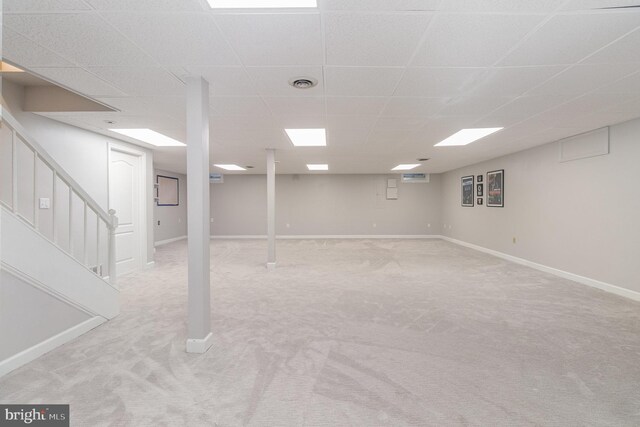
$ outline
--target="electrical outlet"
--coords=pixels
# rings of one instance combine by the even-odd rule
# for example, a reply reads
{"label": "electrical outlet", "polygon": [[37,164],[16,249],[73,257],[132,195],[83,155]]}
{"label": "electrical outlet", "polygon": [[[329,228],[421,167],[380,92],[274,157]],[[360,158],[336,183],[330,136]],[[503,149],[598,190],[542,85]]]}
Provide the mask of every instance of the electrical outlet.
{"label": "electrical outlet", "polygon": [[427,227],[430,228],[431,226],[430,222],[429,224],[428,222]]}
{"label": "electrical outlet", "polygon": [[376,228],[378,226],[376,225],[378,224],[374,223],[372,224],[373,228]]}
{"label": "electrical outlet", "polygon": [[181,218],[178,218],[178,223],[181,223],[182,222]]}
{"label": "electrical outlet", "polygon": [[157,223],[158,226],[160,226],[160,220],[158,220]]}
{"label": "electrical outlet", "polygon": [[290,224],[288,223],[286,223],[286,228],[290,228]]}
{"label": "electrical outlet", "polygon": [[513,237],[512,241],[514,245],[516,242],[516,237]]}
{"label": "electrical outlet", "polygon": [[214,222],[214,218],[210,218],[210,222],[213,223]]}

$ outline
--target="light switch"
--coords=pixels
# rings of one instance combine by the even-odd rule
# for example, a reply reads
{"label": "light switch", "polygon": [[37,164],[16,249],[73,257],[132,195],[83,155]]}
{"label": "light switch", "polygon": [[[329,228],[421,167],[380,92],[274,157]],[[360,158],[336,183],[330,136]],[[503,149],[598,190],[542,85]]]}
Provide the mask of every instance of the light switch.
{"label": "light switch", "polygon": [[50,209],[50,199],[48,198],[39,198],[39,208],[42,209]]}

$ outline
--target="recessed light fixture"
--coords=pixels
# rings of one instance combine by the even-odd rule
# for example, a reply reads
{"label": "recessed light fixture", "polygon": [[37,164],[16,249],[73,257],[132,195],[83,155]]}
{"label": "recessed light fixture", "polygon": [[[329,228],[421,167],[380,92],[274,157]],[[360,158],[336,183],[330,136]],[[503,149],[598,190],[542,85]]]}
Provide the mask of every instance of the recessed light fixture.
{"label": "recessed light fixture", "polygon": [[497,127],[493,128],[477,128],[463,129],[461,130],[435,145],[436,146],[461,146],[469,144],[473,142],[489,135],[503,129],[503,127]]}
{"label": "recessed light fixture", "polygon": [[400,164],[392,169],[393,171],[404,170],[411,170],[421,165],[419,164]]}
{"label": "recessed light fixture", "polygon": [[224,8],[292,8],[313,8],[317,7],[317,0],[208,0],[210,7],[215,9]]}
{"label": "recessed light fixture", "polygon": [[326,171],[330,168],[328,168],[328,164],[307,164],[307,166],[308,170],[313,171]]}
{"label": "recessed light fixture", "polygon": [[288,136],[294,146],[326,146],[326,134],[325,129],[285,129]]}
{"label": "recessed light fixture", "polygon": [[109,129],[109,130],[129,137],[158,147],[181,146],[186,146],[186,144],[149,129],[143,128],[145,129]]}
{"label": "recessed light fixture", "polygon": [[16,73],[14,72],[20,73],[25,71],[13,65],[0,61],[0,72],[5,73]]}
{"label": "recessed light fixture", "polygon": [[242,171],[246,170],[246,169],[242,167],[235,164],[214,164],[214,166],[225,170],[232,171]]}

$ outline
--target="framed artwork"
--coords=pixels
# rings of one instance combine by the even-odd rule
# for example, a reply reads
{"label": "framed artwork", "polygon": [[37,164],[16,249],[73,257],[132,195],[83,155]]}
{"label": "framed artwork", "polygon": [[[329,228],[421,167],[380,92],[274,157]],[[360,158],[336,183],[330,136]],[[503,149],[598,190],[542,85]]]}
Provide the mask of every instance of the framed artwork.
{"label": "framed artwork", "polygon": [[178,178],[159,175],[156,176],[157,189],[157,206],[179,206],[179,182]]}
{"label": "framed artwork", "polygon": [[504,170],[496,170],[494,171],[487,172],[487,195],[486,197],[487,201],[486,205],[489,207],[504,207]]}
{"label": "framed artwork", "polygon": [[477,198],[477,205],[481,206],[482,204],[483,206],[483,198]]}
{"label": "framed artwork", "polygon": [[483,184],[477,184],[476,187],[477,196],[480,197],[484,196],[483,195]]}
{"label": "framed artwork", "polygon": [[461,178],[462,202],[463,207],[474,207],[474,176],[466,176]]}
{"label": "framed artwork", "polygon": [[477,175],[477,181],[478,183],[482,183],[483,181],[483,175]]}

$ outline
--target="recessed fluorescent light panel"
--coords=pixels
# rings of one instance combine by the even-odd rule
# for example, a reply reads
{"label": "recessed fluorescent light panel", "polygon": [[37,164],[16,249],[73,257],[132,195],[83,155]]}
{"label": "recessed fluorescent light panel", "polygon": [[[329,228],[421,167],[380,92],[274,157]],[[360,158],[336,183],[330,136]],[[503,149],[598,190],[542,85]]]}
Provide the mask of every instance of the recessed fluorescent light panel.
{"label": "recessed fluorescent light panel", "polygon": [[181,146],[186,146],[186,144],[149,129],[109,129],[109,130],[129,137],[158,147]]}
{"label": "recessed fluorescent light panel", "polygon": [[215,9],[230,8],[238,9],[239,8],[245,9],[250,8],[313,8],[317,7],[317,0],[208,0],[210,7]]}
{"label": "recessed fluorescent light panel", "polygon": [[246,169],[242,167],[235,164],[214,164],[215,167],[221,168],[225,170],[232,171],[245,171]]}
{"label": "recessed fluorescent light panel", "polygon": [[406,170],[411,170],[421,165],[419,164],[400,164],[392,169],[393,171]]}
{"label": "recessed fluorescent light panel", "polygon": [[307,166],[308,170],[313,171],[327,171],[328,169],[328,164],[307,164]]}
{"label": "recessed fluorescent light panel", "polygon": [[302,147],[315,146],[326,146],[326,134],[325,129],[285,129],[288,136],[294,146]]}
{"label": "recessed fluorescent light panel", "polygon": [[463,129],[444,140],[434,146],[461,146],[469,144],[473,142],[496,132],[504,128],[502,127],[498,127],[494,128],[479,128]]}
{"label": "recessed fluorescent light panel", "polygon": [[4,73],[19,72],[23,72],[25,71],[21,69],[5,62],[0,61],[0,72]]}

